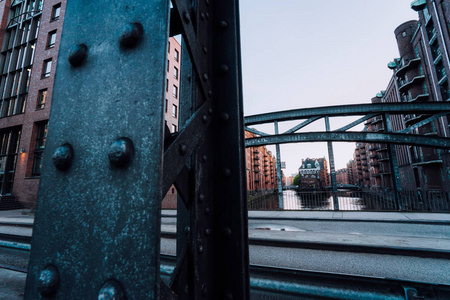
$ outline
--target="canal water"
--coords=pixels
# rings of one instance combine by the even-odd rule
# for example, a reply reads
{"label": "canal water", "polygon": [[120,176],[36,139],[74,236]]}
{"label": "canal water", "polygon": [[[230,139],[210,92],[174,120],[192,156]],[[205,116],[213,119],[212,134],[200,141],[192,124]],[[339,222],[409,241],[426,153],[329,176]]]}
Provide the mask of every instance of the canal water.
{"label": "canal water", "polygon": [[[320,191],[316,192],[298,192],[291,190],[285,190],[283,193],[283,208],[286,210],[333,210],[333,198],[331,192],[324,192]],[[338,198],[339,206],[340,210],[364,210],[365,206],[363,202],[360,194],[349,191],[340,191]]]}

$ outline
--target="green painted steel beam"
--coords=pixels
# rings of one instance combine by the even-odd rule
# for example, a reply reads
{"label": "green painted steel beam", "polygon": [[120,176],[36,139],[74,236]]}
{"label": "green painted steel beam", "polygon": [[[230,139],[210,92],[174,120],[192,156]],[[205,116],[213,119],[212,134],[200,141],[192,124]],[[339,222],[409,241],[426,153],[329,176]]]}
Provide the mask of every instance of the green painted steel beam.
{"label": "green painted steel beam", "polygon": [[330,117],[362,115],[373,113],[379,114],[383,113],[398,114],[428,114],[444,112],[450,112],[450,103],[444,102],[428,102],[426,103],[386,103],[347,105],[320,107],[291,110],[282,111],[248,116],[244,118],[245,126],[248,126],[273,122],[278,121],[280,122],[293,120],[306,119],[314,117],[322,117],[326,115]]}
{"label": "green painted steel beam", "polygon": [[336,142],[349,142],[356,141],[382,143],[405,144],[416,146],[450,149],[450,138],[435,137],[395,133],[389,133],[355,132],[308,132],[305,133],[273,135],[255,138],[246,139],[245,146],[250,147],[277,144],[297,143],[308,142],[327,142],[331,141]]}

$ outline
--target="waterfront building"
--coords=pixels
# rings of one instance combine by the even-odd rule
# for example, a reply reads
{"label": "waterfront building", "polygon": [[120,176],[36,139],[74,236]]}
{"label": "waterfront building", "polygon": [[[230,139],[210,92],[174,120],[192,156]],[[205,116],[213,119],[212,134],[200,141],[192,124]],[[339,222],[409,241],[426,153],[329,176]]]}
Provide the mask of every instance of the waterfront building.
{"label": "waterfront building", "polygon": [[299,190],[322,190],[330,185],[330,181],[328,169],[327,162],[325,158],[305,158],[307,159],[302,159],[302,163],[298,170],[299,174]]}

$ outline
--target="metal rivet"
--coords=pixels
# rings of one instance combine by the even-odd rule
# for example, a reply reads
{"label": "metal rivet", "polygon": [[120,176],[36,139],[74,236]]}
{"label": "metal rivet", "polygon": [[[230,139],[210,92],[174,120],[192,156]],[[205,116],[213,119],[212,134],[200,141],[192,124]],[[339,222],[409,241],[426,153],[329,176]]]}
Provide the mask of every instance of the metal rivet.
{"label": "metal rivet", "polygon": [[202,12],[200,16],[203,21],[205,18],[205,14],[203,13]]}
{"label": "metal rivet", "polygon": [[207,289],[205,284],[203,284],[202,287],[202,295],[204,298],[207,294]]}
{"label": "metal rivet", "polygon": [[207,20],[208,18],[209,20],[210,16],[208,12],[207,11],[205,15]]}
{"label": "metal rivet", "polygon": [[232,232],[231,233],[231,229],[227,227],[225,229],[224,227],[223,233],[224,231],[224,235],[227,237],[230,237]]}
{"label": "metal rivet", "polygon": [[224,168],[223,170],[223,174],[225,177],[229,177],[231,174],[231,170],[228,168]]}
{"label": "metal rivet", "polygon": [[230,292],[229,290],[225,292],[225,299],[228,300],[232,300],[233,298],[233,293],[232,295],[231,290]]}
{"label": "metal rivet", "polygon": [[135,47],[142,39],[144,31],[143,26],[139,23],[130,23],[132,24],[127,24],[123,31],[123,32],[119,39],[120,46],[127,49]]}
{"label": "metal rivet", "polygon": [[183,19],[185,22],[186,23],[190,23],[190,16],[188,12],[184,12],[183,15]]}
{"label": "metal rivet", "polygon": [[134,146],[131,140],[127,138],[120,138],[111,144],[108,153],[108,158],[111,164],[118,168],[122,168],[128,166],[132,159],[134,155]]}
{"label": "metal rivet", "polygon": [[208,52],[208,50],[206,46],[204,46],[203,49],[204,54],[207,54]]}
{"label": "metal rivet", "polygon": [[200,244],[198,248],[199,253],[203,253],[204,249],[202,245]]}
{"label": "metal rivet", "polygon": [[108,281],[104,283],[99,292],[98,296],[98,300],[108,300],[112,299],[117,300],[125,300],[126,298],[125,292],[123,288],[119,282],[115,280],[108,280]]}
{"label": "metal rivet", "polygon": [[179,148],[179,152],[181,155],[185,155],[187,151],[187,146],[184,144],[180,144]]}
{"label": "metal rivet", "polygon": [[210,236],[212,232],[213,231],[209,228],[206,228],[205,230],[205,234],[206,236]]}
{"label": "metal rivet", "polygon": [[209,0],[205,0],[206,5],[208,5],[209,7],[210,1]]}
{"label": "metal rivet", "polygon": [[54,295],[59,287],[60,281],[59,273],[56,267],[50,265],[50,266],[45,267],[45,269],[39,275],[37,287],[40,294],[45,297],[50,297]]}
{"label": "metal rivet", "polygon": [[212,115],[213,114],[213,110],[214,109],[210,108],[208,110],[209,115]]}
{"label": "metal rivet", "polygon": [[205,155],[202,156],[202,161],[205,162],[207,161],[207,156]]}
{"label": "metal rivet", "polygon": [[199,202],[203,202],[204,198],[205,198],[204,194],[200,193],[202,194],[199,194]]}
{"label": "metal rivet", "polygon": [[220,117],[222,121],[228,121],[230,117],[229,118],[229,114],[224,112],[224,113],[221,114]]}
{"label": "metal rivet", "polygon": [[66,143],[57,148],[54,152],[52,158],[53,163],[58,170],[64,171],[70,168],[71,165],[73,160],[73,149],[71,145],[67,143]]}
{"label": "metal rivet", "polygon": [[228,65],[224,64],[223,63],[220,67],[220,70],[222,74],[227,74],[229,72],[229,68]]}
{"label": "metal rivet", "polygon": [[211,90],[208,91],[208,96],[211,97],[212,97],[213,94]]}
{"label": "metal rivet", "polygon": [[205,215],[208,215],[210,213],[210,209],[211,208],[207,207],[205,209]]}
{"label": "metal rivet", "polygon": [[206,82],[208,79],[208,74],[204,73],[206,74],[203,74],[203,78]]}
{"label": "metal rivet", "polygon": [[205,115],[202,116],[202,121],[203,123],[207,123],[208,119],[209,118]]}
{"label": "metal rivet", "polygon": [[185,226],[184,230],[185,232],[185,234],[189,234],[190,230],[190,227],[189,226]]}
{"label": "metal rivet", "polygon": [[77,67],[82,65],[86,59],[88,51],[88,47],[84,44],[80,44],[75,46],[70,50],[69,55],[68,61],[73,67]]}
{"label": "metal rivet", "polygon": [[228,27],[228,23],[225,21],[221,21],[219,26],[220,28],[220,29],[224,30]]}

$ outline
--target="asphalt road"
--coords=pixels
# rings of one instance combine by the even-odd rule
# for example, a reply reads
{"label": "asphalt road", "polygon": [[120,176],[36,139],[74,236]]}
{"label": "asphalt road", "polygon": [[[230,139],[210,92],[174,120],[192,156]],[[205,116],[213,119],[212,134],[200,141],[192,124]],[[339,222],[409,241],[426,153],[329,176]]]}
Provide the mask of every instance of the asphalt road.
{"label": "asphalt road", "polygon": [[[317,250],[285,248],[264,246],[250,245],[249,251],[250,255],[250,264],[312,271],[338,273],[342,274],[368,276],[429,283],[450,284],[450,260],[404,256],[385,255],[379,254],[357,253]],[[161,239],[161,254],[175,255],[175,249],[176,241],[171,239]]]}

